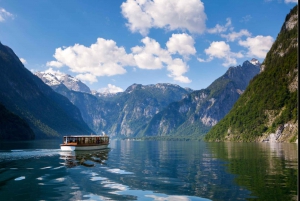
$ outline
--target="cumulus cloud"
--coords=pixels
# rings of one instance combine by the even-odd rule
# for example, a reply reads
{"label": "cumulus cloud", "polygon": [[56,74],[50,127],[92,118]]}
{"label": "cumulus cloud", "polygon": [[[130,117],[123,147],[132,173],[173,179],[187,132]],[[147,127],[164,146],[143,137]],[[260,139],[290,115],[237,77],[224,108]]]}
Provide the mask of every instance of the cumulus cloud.
{"label": "cumulus cloud", "polygon": [[263,36],[259,35],[255,37],[249,37],[245,40],[243,41],[239,41],[239,45],[248,48],[247,56],[251,57],[264,58],[266,58],[265,57],[267,53],[270,49],[274,41],[274,39],[270,36]]}
{"label": "cumulus cloud", "polygon": [[148,37],[144,37],[141,41],[144,45],[145,46],[136,46],[132,48],[131,49],[134,56],[133,56],[137,66],[138,67],[142,69],[159,69],[163,68],[163,62],[168,63],[168,61],[172,59],[168,52],[160,47],[160,44],[156,41],[155,40]]}
{"label": "cumulus cloud", "polygon": [[178,53],[179,54],[186,57],[189,55],[194,55],[196,52],[196,50],[194,46],[195,42],[193,38],[189,35],[185,33],[181,34],[173,34],[166,44],[167,47],[169,52],[172,54]]}
{"label": "cumulus cloud", "polygon": [[144,37],[146,38],[142,39],[143,46],[136,46],[131,49],[134,56],[133,55],[137,67],[143,69],[160,69],[167,66],[167,70],[171,73],[167,75],[175,80],[180,82],[187,83],[192,82],[186,77],[182,75],[188,71],[188,66],[181,60],[183,59],[177,58],[173,59],[170,52],[168,50],[161,48],[160,44],[156,41],[155,40],[148,37]]}
{"label": "cumulus cloud", "polygon": [[218,24],[213,28],[207,29],[207,32],[212,34],[226,32],[227,30],[232,28],[231,25],[231,20],[232,19],[228,18],[226,19],[227,23],[224,25],[223,26]]}
{"label": "cumulus cloud", "polygon": [[79,74],[75,76],[76,78],[84,82],[86,82],[86,81],[92,84],[93,83],[98,82],[97,77],[94,75],[90,73],[86,73],[84,74]]}
{"label": "cumulus cloud", "polygon": [[12,19],[14,18],[14,15],[7,11],[3,8],[0,8],[0,22],[4,22],[5,20],[9,18]]}
{"label": "cumulus cloud", "polygon": [[181,60],[181,59],[177,58],[173,60],[167,65],[168,72],[169,70],[170,72],[171,73],[167,75],[175,80],[184,83],[189,83],[192,81],[187,77],[182,75],[187,72],[189,67]]}
{"label": "cumulus cloud", "polygon": [[48,69],[43,72],[48,73],[56,75],[65,75],[63,73],[58,70],[54,70],[53,68],[50,68]]}
{"label": "cumulus cloud", "polygon": [[51,62],[47,62],[46,65],[47,66],[51,67],[55,67],[59,68],[65,65],[60,62],[56,61],[49,61]]}
{"label": "cumulus cloud", "polygon": [[23,65],[27,64],[27,62],[24,58],[20,58],[20,60],[23,64]]}
{"label": "cumulus cloud", "polygon": [[298,0],[284,0],[285,3],[298,3]]}
{"label": "cumulus cloud", "polygon": [[85,78],[89,78],[93,83],[94,78],[89,75],[100,76],[111,76],[119,74],[123,74],[127,71],[122,66],[127,66],[134,65],[135,63],[131,54],[127,54],[123,47],[118,47],[113,40],[106,40],[102,38],[98,38],[96,43],[88,47],[82,45],[76,44],[74,46],[59,48],[58,47],[55,51],[54,57],[56,61],[47,62],[47,66],[57,67],[68,66],[72,72],[83,74]]}
{"label": "cumulus cloud", "polygon": [[136,68],[151,70],[166,68],[170,72],[169,76],[178,81],[186,83],[191,81],[186,77],[182,75],[188,71],[188,67],[184,61],[180,58],[173,58],[172,54],[178,52],[179,56],[185,56],[196,53],[194,46],[194,41],[191,36],[184,34],[173,34],[169,41],[167,43],[167,48],[163,49],[157,41],[148,37],[143,38],[141,41],[143,45],[137,46],[131,48],[131,53],[128,54],[123,47],[118,47],[114,41],[98,38],[97,42],[89,47],[77,44],[73,46],[67,47],[57,48],[54,55],[53,55],[56,60],[47,62],[46,66],[59,68],[60,67],[67,66],[69,70],[78,74],[76,77],[81,80],[91,82],[89,83],[97,82],[97,77],[102,76],[110,76],[127,73],[126,72],[125,66],[130,66]]}
{"label": "cumulus cloud", "polygon": [[108,84],[107,87],[102,88],[98,90],[100,93],[115,93],[121,92],[125,91],[121,88],[111,84]]}
{"label": "cumulus cloud", "polygon": [[251,34],[252,33],[248,32],[248,30],[243,29],[238,32],[232,32],[228,34],[221,34],[221,38],[222,37],[227,39],[227,41],[232,42],[239,39],[244,36],[248,36],[247,37],[251,36]]}
{"label": "cumulus cloud", "polygon": [[199,0],[127,0],[126,2],[122,3],[121,7],[123,16],[128,20],[127,25],[132,32],[138,32],[145,36],[151,28],[163,28],[169,30],[173,30],[180,29],[187,30],[192,33],[203,33],[206,27],[205,25],[206,15],[204,11],[204,7],[203,3]]}
{"label": "cumulus cloud", "polygon": [[243,56],[244,55],[240,52],[237,53],[231,52],[230,46],[223,41],[213,41],[208,48],[204,50],[204,51],[208,57],[208,59],[206,60],[199,58],[198,57],[198,61],[203,62],[208,62],[216,58],[224,60],[223,64],[222,65],[226,67],[234,65],[238,65],[237,64],[236,58],[242,58]]}

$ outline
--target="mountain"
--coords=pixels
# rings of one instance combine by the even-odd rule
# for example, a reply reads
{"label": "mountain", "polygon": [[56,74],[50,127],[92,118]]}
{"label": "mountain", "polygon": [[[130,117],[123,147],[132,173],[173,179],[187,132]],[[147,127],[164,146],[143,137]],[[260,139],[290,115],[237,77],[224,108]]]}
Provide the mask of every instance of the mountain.
{"label": "mountain", "polygon": [[30,140],[34,139],[34,133],[28,124],[23,119],[7,110],[0,102],[0,140]]}
{"label": "mountain", "polygon": [[145,128],[145,129],[139,132],[138,136],[143,137],[149,136],[154,137],[170,136],[175,137],[199,137],[199,135],[203,135],[213,126],[225,116],[230,110],[234,104],[246,88],[250,80],[260,72],[260,64],[257,59],[252,59],[251,62],[245,61],[242,66],[230,67],[225,74],[213,82],[208,88],[192,92],[180,101],[169,104],[165,109],[156,114]]}
{"label": "mountain", "polygon": [[70,90],[63,84],[52,85],[44,79],[44,82],[53,88],[57,92],[66,97],[75,105],[80,109],[83,119],[96,133],[100,133],[103,131],[110,134],[111,137],[121,138],[126,137],[135,137],[138,131],[142,129],[144,125],[148,123],[153,116],[160,111],[170,103],[176,101],[180,100],[193,90],[187,88],[183,88],[177,85],[171,84],[161,84],[163,83],[148,85],[134,84],[130,86],[123,92],[115,93],[117,94],[92,92],[91,94]]}
{"label": "mountain", "polygon": [[298,91],[298,63],[297,59],[298,51],[298,6],[295,6],[287,16],[281,29],[275,41],[267,54],[265,59],[261,66],[261,73],[254,78],[240,98],[236,103],[231,111],[216,125],[211,129],[205,137],[206,141],[268,141],[293,142],[298,140],[298,126],[297,107],[298,101],[297,97]]}
{"label": "mountain", "polygon": [[139,131],[144,129],[147,124],[152,118],[156,114],[160,111],[164,109],[167,105],[175,101],[179,101],[180,100],[189,94],[193,90],[183,88],[177,85],[164,83],[157,83],[159,84],[146,85],[134,84],[127,88],[123,93],[118,96],[114,98],[113,102],[119,107],[120,111],[119,115],[114,119],[114,123],[111,129],[111,133],[118,134],[123,137],[135,137]]}
{"label": "mountain", "polygon": [[23,119],[28,124],[35,134],[35,138],[47,138],[60,137],[61,135],[74,134],[90,134],[92,131],[85,123],[82,119],[80,112],[68,99],[55,92],[40,79],[25,68],[19,59],[9,47],[5,46],[0,43],[0,67],[1,71],[0,76],[0,103],[8,110]]}
{"label": "mountain", "polygon": [[45,71],[47,72],[36,72],[35,75],[39,77],[45,83],[53,88],[63,85],[67,87],[70,90],[88,93],[91,93],[91,91],[89,87],[83,83],[78,79],[66,74],[54,71],[49,72]]}

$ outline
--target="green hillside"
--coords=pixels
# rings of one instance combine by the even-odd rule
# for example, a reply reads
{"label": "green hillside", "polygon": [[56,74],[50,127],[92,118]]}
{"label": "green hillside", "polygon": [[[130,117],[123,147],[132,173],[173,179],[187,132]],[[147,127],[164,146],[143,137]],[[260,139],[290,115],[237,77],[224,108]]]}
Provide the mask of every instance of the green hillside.
{"label": "green hillside", "polygon": [[206,141],[261,141],[267,137],[270,133],[275,133],[280,126],[284,126],[285,129],[282,141],[296,141],[298,131],[297,122],[297,108],[298,78],[298,64],[297,60],[298,40],[298,22],[297,11],[298,7],[296,5],[286,17],[285,21],[277,38],[267,55],[262,65],[262,72],[253,79],[245,91],[241,96],[232,109],[220,122],[211,129],[205,137]]}

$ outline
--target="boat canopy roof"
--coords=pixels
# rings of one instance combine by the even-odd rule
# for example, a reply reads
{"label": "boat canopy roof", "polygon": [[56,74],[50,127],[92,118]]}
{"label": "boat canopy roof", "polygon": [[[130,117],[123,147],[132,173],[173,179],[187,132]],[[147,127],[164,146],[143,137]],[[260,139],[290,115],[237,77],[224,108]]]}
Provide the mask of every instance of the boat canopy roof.
{"label": "boat canopy roof", "polygon": [[102,136],[104,135],[71,135],[69,136],[62,136],[65,138],[66,137],[70,138],[68,137],[76,137],[74,138],[79,137],[110,137],[106,135]]}

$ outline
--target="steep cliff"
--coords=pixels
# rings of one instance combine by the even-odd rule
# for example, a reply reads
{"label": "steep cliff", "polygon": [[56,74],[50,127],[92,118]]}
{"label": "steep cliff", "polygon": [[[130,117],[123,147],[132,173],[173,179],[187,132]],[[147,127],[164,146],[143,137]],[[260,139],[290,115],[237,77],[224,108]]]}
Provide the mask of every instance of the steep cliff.
{"label": "steep cliff", "polygon": [[53,91],[49,86],[45,84],[37,77],[24,67],[20,60],[10,48],[0,43],[0,67],[1,71],[0,76],[0,102],[4,105],[6,109],[23,119],[28,124],[35,134],[35,138],[48,138],[59,137],[66,134],[84,134],[82,133],[90,134],[92,131],[85,123],[82,119],[80,112],[68,99]]}
{"label": "steep cliff", "polygon": [[228,115],[217,124],[210,131],[204,138],[208,141],[266,141],[271,140],[276,141],[295,142],[298,138],[298,121],[297,112],[298,76],[298,64],[297,60],[298,42],[298,6],[295,6],[287,16],[278,36],[267,55],[262,65],[261,73],[253,79],[247,88]]}

